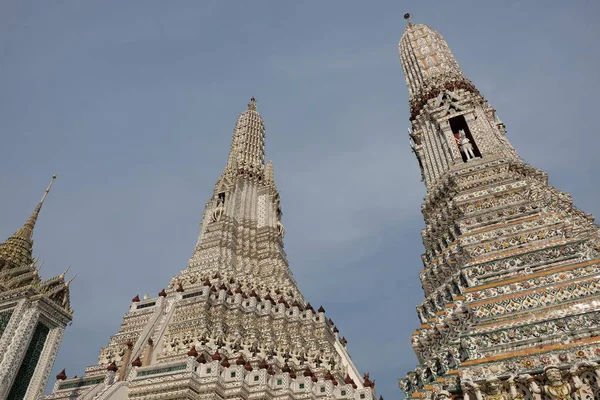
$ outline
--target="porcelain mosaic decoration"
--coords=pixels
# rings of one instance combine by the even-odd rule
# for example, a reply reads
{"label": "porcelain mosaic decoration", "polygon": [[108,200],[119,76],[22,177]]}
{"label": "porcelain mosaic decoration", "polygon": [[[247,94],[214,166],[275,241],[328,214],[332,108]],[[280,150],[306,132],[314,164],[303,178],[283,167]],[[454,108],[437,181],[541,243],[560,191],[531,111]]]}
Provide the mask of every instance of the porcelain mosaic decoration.
{"label": "porcelain mosaic decoration", "polygon": [[432,399],[571,399],[582,400],[600,398],[600,332],[599,229],[592,216],[575,208],[569,195],[550,186],[545,173],[525,163],[507,139],[505,126],[473,83],[466,79],[442,36],[427,25],[412,23],[407,13],[408,24],[399,44],[400,57],[408,88],[411,114],[410,144],[419,164],[427,192],[422,209],[426,224],[422,234],[425,251],[420,276],[425,296],[417,311],[421,324],[411,338],[419,365],[398,382],[407,398]]}
{"label": "porcelain mosaic decoration", "polygon": [[273,164],[265,161],[265,127],[254,97],[235,123],[233,139],[226,167],[216,183],[213,194],[206,204],[197,244],[187,266],[155,297],[135,295],[118,332],[100,352],[97,364],[87,368],[83,377],[67,379],[65,372],[58,375],[52,394],[46,399],[301,399],[306,398],[375,399],[374,383],[367,374],[361,376],[346,350],[346,342],[322,307],[315,309],[300,292],[289,268],[283,246],[284,230],[279,192],[275,184]]}

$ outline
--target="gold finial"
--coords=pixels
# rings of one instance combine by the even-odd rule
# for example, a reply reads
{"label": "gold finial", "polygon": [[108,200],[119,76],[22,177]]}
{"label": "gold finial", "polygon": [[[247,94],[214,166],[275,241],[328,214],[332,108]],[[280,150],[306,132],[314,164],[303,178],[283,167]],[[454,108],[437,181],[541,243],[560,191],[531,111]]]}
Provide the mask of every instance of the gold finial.
{"label": "gold finial", "polygon": [[77,275],[76,273],[73,277],[66,282],[65,283],[66,286],[69,286],[72,281],[77,277]]}
{"label": "gold finial", "polygon": [[39,213],[46,198],[51,189],[53,183],[56,178],[56,174],[54,174],[40,201],[34,210],[33,214],[29,218],[26,222],[24,226],[15,233],[15,235],[27,239],[32,239],[33,232]]}
{"label": "gold finial", "polygon": [[40,208],[44,201],[51,188],[54,181],[57,177],[57,176],[55,173],[52,177],[52,179],[49,184],[43,195],[42,199],[40,201]]}
{"label": "gold finial", "polygon": [[248,110],[256,110],[256,101],[255,97],[252,97],[249,104],[248,105]]}
{"label": "gold finial", "polygon": [[405,13],[404,16],[404,18],[407,22],[409,27],[410,25],[411,27],[412,23],[410,19],[413,16],[409,13]]}
{"label": "gold finial", "polygon": [[65,275],[67,274],[71,267],[70,264],[65,271],[61,274],[58,276],[62,279],[64,279]]}

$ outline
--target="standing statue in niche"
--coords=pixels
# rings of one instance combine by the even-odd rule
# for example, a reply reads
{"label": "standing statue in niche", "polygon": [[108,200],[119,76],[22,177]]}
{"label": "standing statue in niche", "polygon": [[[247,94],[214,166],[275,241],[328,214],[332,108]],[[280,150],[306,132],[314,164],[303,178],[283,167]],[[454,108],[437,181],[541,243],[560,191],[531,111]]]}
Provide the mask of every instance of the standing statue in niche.
{"label": "standing statue in niche", "polygon": [[460,129],[458,133],[458,138],[456,138],[457,143],[461,151],[465,156],[467,158],[467,162],[476,157],[473,150],[473,146],[468,138],[467,138],[465,133],[463,129]]}
{"label": "standing statue in niche", "polygon": [[219,193],[217,197],[217,200],[215,208],[213,209],[212,216],[212,222],[216,222],[220,221],[221,218],[224,213],[225,209],[224,205],[225,203],[225,193]]}

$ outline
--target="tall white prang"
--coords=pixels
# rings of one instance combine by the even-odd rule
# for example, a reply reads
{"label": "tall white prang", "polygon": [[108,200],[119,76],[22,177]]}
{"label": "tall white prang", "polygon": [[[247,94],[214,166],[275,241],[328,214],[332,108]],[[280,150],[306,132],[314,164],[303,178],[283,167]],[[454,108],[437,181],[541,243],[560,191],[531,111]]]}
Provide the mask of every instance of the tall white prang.
{"label": "tall white prang", "polygon": [[408,24],[398,46],[409,92],[410,116],[409,142],[418,162],[427,191],[422,209],[427,227],[421,232],[425,249],[420,277],[425,298],[416,308],[421,324],[411,338],[419,365],[398,382],[407,399],[546,399],[599,399],[600,367],[600,286],[599,229],[592,216],[575,208],[571,196],[548,185],[547,174],[525,163],[507,139],[505,127],[481,93],[464,75],[443,37],[427,25],[413,23],[406,13]]}
{"label": "tall white prang", "polygon": [[290,271],[283,247],[284,230],[279,192],[275,184],[273,162],[265,163],[265,126],[253,97],[247,109],[238,117],[226,166],[205,206],[198,240],[187,266],[155,297],[135,295],[118,333],[111,337],[107,346],[101,349],[97,364],[87,368],[83,377],[67,379],[66,374],[59,374],[52,393],[46,399],[142,399],[147,400],[170,399],[375,399],[374,383],[367,373],[361,378],[346,349],[346,341],[322,307],[316,309],[303,297]]}

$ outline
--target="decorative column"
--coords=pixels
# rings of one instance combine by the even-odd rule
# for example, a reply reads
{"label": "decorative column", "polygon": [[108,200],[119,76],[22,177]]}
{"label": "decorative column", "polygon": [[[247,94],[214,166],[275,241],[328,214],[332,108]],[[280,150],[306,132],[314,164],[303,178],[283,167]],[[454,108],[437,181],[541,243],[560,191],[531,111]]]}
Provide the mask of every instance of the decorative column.
{"label": "decorative column", "polygon": [[36,307],[31,307],[26,310],[18,322],[18,326],[13,335],[12,340],[9,345],[0,366],[0,399],[5,399],[15,378],[34,333],[35,328],[40,312]]}
{"label": "decorative column", "polygon": [[450,149],[454,163],[463,163],[462,157],[454,136],[449,122],[447,119],[438,120],[438,121],[442,130],[443,134]]}
{"label": "decorative column", "polygon": [[63,338],[65,327],[55,327],[50,332],[46,340],[43,351],[38,362],[36,370],[30,382],[25,398],[28,399],[36,399],[43,394],[44,389],[47,383],[48,378],[53,366]]}
{"label": "decorative column", "polygon": [[143,354],[142,362],[142,366],[147,366],[151,364],[153,352],[153,348],[154,344],[152,339],[150,338],[149,337],[146,348]]}
{"label": "decorative column", "polygon": [[127,346],[124,352],[124,354],[120,368],[118,374],[118,379],[119,381],[123,381],[125,379],[125,375],[127,370],[128,369],[133,347],[133,343],[129,340],[126,345]]}
{"label": "decorative column", "polygon": [[7,353],[8,347],[11,343],[14,333],[18,326],[27,307],[28,303],[27,299],[21,299],[13,309],[4,311],[5,312],[11,312],[11,316],[5,330],[0,338],[0,364],[4,358],[3,356]]}

